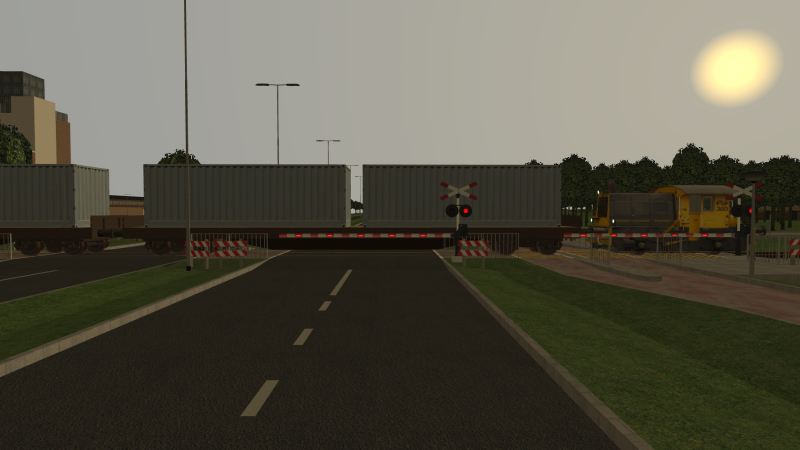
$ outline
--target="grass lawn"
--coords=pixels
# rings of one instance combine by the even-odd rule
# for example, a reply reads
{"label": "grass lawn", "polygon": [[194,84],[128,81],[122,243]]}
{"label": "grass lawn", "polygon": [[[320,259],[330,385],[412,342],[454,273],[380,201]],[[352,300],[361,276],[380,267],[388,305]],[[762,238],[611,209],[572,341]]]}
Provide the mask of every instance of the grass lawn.
{"label": "grass lawn", "polygon": [[356,225],[363,222],[363,218],[359,218],[355,219],[352,219],[351,222],[351,226],[354,225]]}
{"label": "grass lawn", "polygon": [[480,269],[478,260],[468,259],[468,267],[450,263],[655,449],[800,449],[800,342],[800,326],[739,311],[566,276],[516,259],[486,259],[486,269]]}
{"label": "grass lawn", "polygon": [[[218,263],[214,262],[207,271],[202,264],[195,264],[192,271],[187,272],[182,261],[172,265],[153,268],[134,273],[41,295],[18,301],[0,305],[0,361],[60,338],[212,280],[221,276],[240,269],[238,260],[223,260],[223,268],[219,269]],[[245,259],[244,267],[257,263],[261,259]]]}

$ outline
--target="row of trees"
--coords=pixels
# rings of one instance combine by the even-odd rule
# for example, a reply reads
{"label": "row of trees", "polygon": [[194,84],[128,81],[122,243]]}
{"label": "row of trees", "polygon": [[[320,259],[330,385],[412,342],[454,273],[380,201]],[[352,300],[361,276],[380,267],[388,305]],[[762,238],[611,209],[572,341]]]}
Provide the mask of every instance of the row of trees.
{"label": "row of trees", "polygon": [[[679,149],[672,161],[672,165],[661,167],[654,161],[645,156],[634,164],[624,160],[612,165],[601,163],[594,167],[584,158],[574,154],[557,164],[562,168],[562,207],[583,211],[585,221],[597,202],[597,191],[608,193],[608,180],[615,180],[615,192],[646,192],[668,185],[723,185],[728,182],[745,189],[752,184],[743,177],[744,172],[759,171],[765,174],[756,193],[763,199],[756,202],[757,208],[768,206],[780,213],[787,207],[800,204],[800,160],[786,155],[775,157],[760,163],[753,160],[745,163],[725,155],[711,161],[702,148],[689,143],[686,147]],[[750,206],[750,196],[742,195],[742,203]],[[543,164],[534,159],[525,164],[538,165]],[[772,214],[773,228],[776,216]],[[783,227],[784,217],[779,217]]]}

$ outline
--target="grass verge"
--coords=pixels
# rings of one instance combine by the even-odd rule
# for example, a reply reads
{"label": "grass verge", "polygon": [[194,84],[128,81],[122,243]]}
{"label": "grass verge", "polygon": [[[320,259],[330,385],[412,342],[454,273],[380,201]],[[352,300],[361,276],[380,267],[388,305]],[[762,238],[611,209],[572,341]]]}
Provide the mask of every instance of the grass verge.
{"label": "grass verge", "polygon": [[464,276],[651,445],[657,449],[728,449],[735,448],[790,449],[800,448],[800,362],[800,326],[739,311],[567,276],[515,259],[486,259],[486,269],[480,269],[479,261],[468,259],[467,267],[447,261]]}
{"label": "grass verge", "polygon": [[[155,268],[41,295],[18,301],[0,305],[0,361],[149,304],[240,269],[238,260],[223,260],[223,268],[219,269],[216,262],[207,270],[197,263],[191,272],[187,272],[184,265],[179,263]],[[259,259],[244,260],[244,267],[257,263]]]}
{"label": "grass verge", "polygon": [[355,219],[351,220],[351,226],[354,225],[356,225],[363,222],[363,218],[357,218],[359,219]]}

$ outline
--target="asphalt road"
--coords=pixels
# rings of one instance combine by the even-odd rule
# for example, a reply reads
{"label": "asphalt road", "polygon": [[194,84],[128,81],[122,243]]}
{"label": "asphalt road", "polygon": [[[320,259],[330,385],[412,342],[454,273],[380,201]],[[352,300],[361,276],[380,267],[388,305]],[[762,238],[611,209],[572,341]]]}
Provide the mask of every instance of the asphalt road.
{"label": "asphalt road", "polygon": [[111,250],[107,249],[99,253],[84,252],[82,255],[76,256],[61,254],[23,258],[0,262],[0,303],[6,302],[55,290],[157,266],[170,262],[185,260],[185,255],[177,253],[161,256],[153,255],[142,246]]}
{"label": "asphalt road", "polygon": [[615,449],[615,445],[579,408],[446,269],[438,257],[429,251],[294,251],[267,262],[251,272],[0,378],[0,448],[101,448],[392,449],[397,448],[478,449]]}

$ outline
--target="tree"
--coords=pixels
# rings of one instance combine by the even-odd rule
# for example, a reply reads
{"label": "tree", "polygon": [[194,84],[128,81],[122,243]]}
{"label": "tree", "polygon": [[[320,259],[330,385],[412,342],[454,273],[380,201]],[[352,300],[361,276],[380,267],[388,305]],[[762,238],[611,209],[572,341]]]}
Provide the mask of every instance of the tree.
{"label": "tree", "polygon": [[592,168],[591,164],[584,158],[579,156],[576,153],[563,159],[560,165],[562,169],[561,196],[561,202],[562,208],[568,206],[574,208],[586,206],[588,202],[586,193],[590,189]]}
{"label": "tree", "polygon": [[361,202],[355,201],[351,199],[351,209],[354,210],[362,210],[363,212],[363,205]]}
{"label": "tree", "polygon": [[637,185],[637,175],[635,170],[635,166],[626,160],[622,160],[616,164],[615,164],[610,167],[610,177],[608,178],[615,180],[615,192],[631,192],[637,190],[633,188]]}
{"label": "tree", "polygon": [[656,189],[663,186],[664,172],[662,168],[654,161],[645,156],[633,165],[633,170],[635,174],[635,178],[632,184],[634,191],[650,192],[651,189]]}
{"label": "tree", "polygon": [[16,126],[0,124],[0,164],[33,164],[33,158],[31,145],[27,138],[19,132]]}
{"label": "tree", "polygon": [[685,148],[680,149],[673,159],[671,169],[671,184],[676,185],[703,185],[708,184],[710,176],[710,163],[709,158],[704,152],[702,147],[696,147],[693,143],[689,143]]}
{"label": "tree", "polygon": [[744,165],[737,159],[731,158],[726,155],[722,155],[711,163],[709,184],[716,185],[723,185],[727,183],[732,183],[738,187],[745,188],[749,186],[749,182],[743,177],[744,169]]}
{"label": "tree", "polygon": [[529,162],[524,164],[527,165],[543,165],[543,164],[538,162],[537,160],[533,159]]}
{"label": "tree", "polygon": [[[186,156],[185,151],[180,149],[176,149],[175,153],[169,154],[165,154],[164,159],[163,157],[157,164],[186,164]],[[200,164],[200,163],[193,154],[190,154],[190,165],[195,164]]]}

